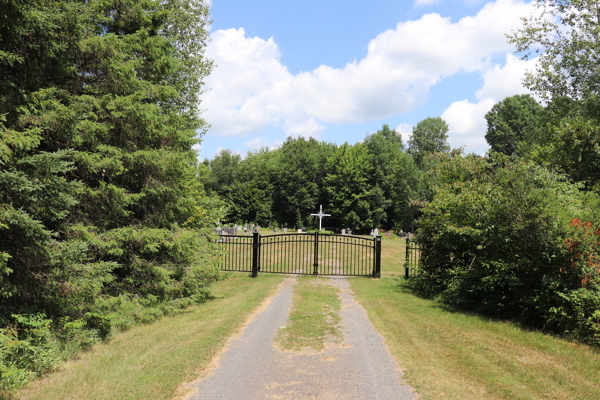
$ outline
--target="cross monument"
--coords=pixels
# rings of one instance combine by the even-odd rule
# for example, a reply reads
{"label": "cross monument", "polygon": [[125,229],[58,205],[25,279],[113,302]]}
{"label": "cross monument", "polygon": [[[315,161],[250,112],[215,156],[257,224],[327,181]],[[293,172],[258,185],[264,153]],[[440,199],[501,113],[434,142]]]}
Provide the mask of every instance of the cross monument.
{"label": "cross monument", "polygon": [[323,214],[322,205],[320,205],[320,209],[319,213],[315,214],[311,214],[311,216],[318,216],[319,218],[319,230],[321,231],[322,222],[322,218],[327,216],[331,216],[331,214]]}

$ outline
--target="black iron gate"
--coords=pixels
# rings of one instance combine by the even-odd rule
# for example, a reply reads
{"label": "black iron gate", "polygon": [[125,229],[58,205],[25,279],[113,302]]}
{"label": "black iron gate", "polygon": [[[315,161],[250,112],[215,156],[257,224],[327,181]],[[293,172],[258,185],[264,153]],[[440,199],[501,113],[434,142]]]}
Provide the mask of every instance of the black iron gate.
{"label": "black iron gate", "polygon": [[357,236],[311,233],[290,233],[261,236],[258,232],[251,236],[219,235],[219,243],[225,248],[220,263],[220,268],[225,271],[241,271],[250,272],[255,276],[259,272],[294,274],[359,276],[380,276],[381,254],[381,237],[367,238]]}
{"label": "black iron gate", "polygon": [[405,253],[404,275],[405,279],[408,279],[410,275],[414,275],[420,272],[421,259],[422,247],[417,241],[411,240],[407,238],[405,247],[406,255]]}

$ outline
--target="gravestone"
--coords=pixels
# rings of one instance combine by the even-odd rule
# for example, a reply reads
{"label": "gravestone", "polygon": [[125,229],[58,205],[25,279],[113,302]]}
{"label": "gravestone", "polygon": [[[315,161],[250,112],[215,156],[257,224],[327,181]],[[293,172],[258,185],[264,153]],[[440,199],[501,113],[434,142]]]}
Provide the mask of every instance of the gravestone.
{"label": "gravestone", "polygon": [[286,233],[288,232],[288,228],[283,228],[283,232]]}
{"label": "gravestone", "polygon": [[378,228],[375,228],[373,234],[374,237],[379,236],[379,232]]}
{"label": "gravestone", "polygon": [[385,233],[385,236],[389,238],[392,238],[393,236],[393,232],[389,231]]}
{"label": "gravestone", "polygon": [[342,235],[346,235],[346,230],[344,229],[342,229],[341,233]]}
{"label": "gravestone", "polygon": [[302,233],[302,229],[298,229],[297,232],[298,233]]}
{"label": "gravestone", "polygon": [[347,231],[347,235],[352,235],[352,230],[348,228]]}
{"label": "gravestone", "polygon": [[371,230],[370,235],[370,236],[374,236],[374,230]]}

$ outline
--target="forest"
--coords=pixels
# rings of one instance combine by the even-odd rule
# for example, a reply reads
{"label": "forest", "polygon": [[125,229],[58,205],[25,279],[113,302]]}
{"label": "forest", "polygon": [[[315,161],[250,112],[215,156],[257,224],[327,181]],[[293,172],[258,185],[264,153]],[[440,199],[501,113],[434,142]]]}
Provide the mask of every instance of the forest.
{"label": "forest", "polygon": [[455,307],[518,321],[588,344],[600,346],[600,127],[599,24],[595,2],[539,0],[547,17],[526,19],[522,29],[508,36],[524,58],[543,48],[538,70],[528,72],[525,82],[532,94],[511,96],[496,104],[486,116],[489,151],[486,155],[468,154],[447,145],[448,124],[435,115],[416,124],[409,139],[385,125],[359,143],[338,145],[305,138],[288,138],[280,148],[254,151],[242,156],[225,149],[211,160],[198,161],[194,148],[210,125],[200,117],[203,81],[214,66],[204,55],[209,35],[210,13],[208,5],[194,0],[151,1],[2,0],[0,30],[0,391],[10,390],[54,369],[58,363],[123,329],[174,313],[210,297],[210,284],[223,278],[214,261],[218,254],[212,231],[216,223],[290,227],[316,226],[312,214],[322,205],[331,216],[323,222],[329,230],[348,228],[360,233],[374,228],[412,231],[424,250],[421,273],[409,282],[416,294],[434,298]]}

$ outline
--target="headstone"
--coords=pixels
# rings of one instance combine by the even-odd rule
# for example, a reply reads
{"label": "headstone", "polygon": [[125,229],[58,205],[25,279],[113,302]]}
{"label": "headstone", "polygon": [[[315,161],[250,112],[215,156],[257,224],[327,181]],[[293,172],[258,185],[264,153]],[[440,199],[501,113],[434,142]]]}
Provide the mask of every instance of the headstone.
{"label": "headstone", "polygon": [[346,230],[344,229],[343,228],[341,234],[344,235],[346,235]]}
{"label": "headstone", "polygon": [[302,229],[298,229],[297,232],[298,233],[302,233]]}
{"label": "headstone", "polygon": [[379,236],[379,232],[378,228],[375,228],[374,231],[373,236]]}
{"label": "headstone", "polygon": [[308,228],[306,227],[301,227],[301,231],[304,233],[305,232],[307,232]]}
{"label": "headstone", "polygon": [[374,230],[371,230],[370,235],[371,236],[375,235],[374,234]]}
{"label": "headstone", "polygon": [[222,228],[218,227],[216,229],[216,233],[217,235],[221,235],[222,233]]}
{"label": "headstone", "polygon": [[385,236],[389,238],[392,238],[393,236],[393,232],[389,231],[387,232],[385,232]]}
{"label": "headstone", "polygon": [[347,230],[347,234],[350,235],[352,235],[352,230],[348,228]]}
{"label": "headstone", "polygon": [[286,233],[288,232],[288,228],[283,228],[283,232]]}

